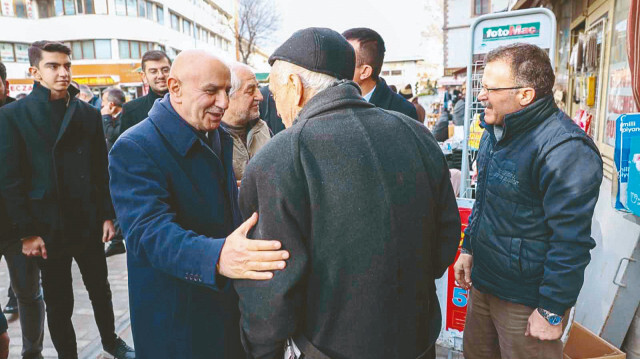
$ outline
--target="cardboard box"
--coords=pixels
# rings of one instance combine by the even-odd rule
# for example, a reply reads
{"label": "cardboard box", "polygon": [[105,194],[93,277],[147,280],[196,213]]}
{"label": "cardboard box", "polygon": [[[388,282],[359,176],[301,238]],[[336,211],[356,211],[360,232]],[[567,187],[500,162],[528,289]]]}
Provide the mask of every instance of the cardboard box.
{"label": "cardboard box", "polygon": [[609,359],[625,359],[627,355],[617,348],[603,339],[596,335],[580,324],[574,321],[571,328],[568,340],[564,348],[563,355],[564,359],[598,359],[602,358]]}

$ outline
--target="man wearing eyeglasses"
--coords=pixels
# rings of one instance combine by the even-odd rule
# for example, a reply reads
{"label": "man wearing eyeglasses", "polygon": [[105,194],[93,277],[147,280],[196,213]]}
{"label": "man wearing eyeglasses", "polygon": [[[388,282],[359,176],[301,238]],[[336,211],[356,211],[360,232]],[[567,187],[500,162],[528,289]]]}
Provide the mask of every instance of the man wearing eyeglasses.
{"label": "man wearing eyeglasses", "polygon": [[471,290],[464,334],[464,354],[466,359],[489,358],[562,358],[562,337],[564,316],[575,303],[583,283],[584,271],[590,260],[590,250],[596,245],[591,236],[591,222],[602,178],[602,162],[598,149],[590,137],[569,119],[554,103],[552,89],[555,78],[549,58],[544,50],[530,44],[512,44],[493,50],[487,54],[481,90],[477,98],[485,107],[483,122],[486,130],[481,141],[478,157],[479,172],[476,199],[464,238],[462,253],[454,266],[456,281],[465,288]]}
{"label": "man wearing eyeglasses", "polygon": [[[125,104],[122,108],[119,133],[124,133],[128,128],[132,127],[147,118],[148,114],[156,99],[162,98],[168,91],[167,81],[171,67],[171,61],[165,52],[157,50],[146,51],[141,60],[142,79],[149,86],[149,90],[148,94]],[[113,255],[125,253],[124,241],[120,238],[115,238],[106,249],[105,254],[108,257]]]}

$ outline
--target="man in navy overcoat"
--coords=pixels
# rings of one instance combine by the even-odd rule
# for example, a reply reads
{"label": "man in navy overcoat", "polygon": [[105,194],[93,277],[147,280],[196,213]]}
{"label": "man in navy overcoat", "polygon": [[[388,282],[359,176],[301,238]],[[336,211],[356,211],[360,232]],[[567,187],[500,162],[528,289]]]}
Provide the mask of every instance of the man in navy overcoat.
{"label": "man in navy overcoat", "polygon": [[132,331],[138,359],[181,358],[235,359],[244,357],[240,336],[237,296],[228,278],[269,279],[273,274],[269,271],[284,268],[288,252],[280,250],[280,242],[247,240],[246,233],[258,221],[255,213],[241,226],[241,215],[238,209],[236,180],[232,168],[232,139],[219,125],[228,104],[230,73],[228,67],[211,54],[200,50],[184,51],[175,59],[168,82],[169,92],[164,98],[157,100],[149,113],[149,117],[120,136],[109,155],[110,186],[115,209],[126,238]]}

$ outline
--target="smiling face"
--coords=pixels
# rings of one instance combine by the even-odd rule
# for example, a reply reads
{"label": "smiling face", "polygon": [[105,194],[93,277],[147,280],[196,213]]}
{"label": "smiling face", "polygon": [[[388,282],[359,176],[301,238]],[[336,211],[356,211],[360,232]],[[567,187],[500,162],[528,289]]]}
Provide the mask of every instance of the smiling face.
{"label": "smiling face", "polygon": [[228,91],[230,90],[230,74],[229,69],[223,62],[212,56],[198,59],[199,65],[196,69],[189,60],[193,60],[197,52],[182,57],[180,62],[178,57],[174,64],[174,68],[168,82],[172,105],[181,117],[197,130],[204,131],[210,131],[218,128],[225,111],[229,105]]}
{"label": "smiling face", "polygon": [[38,64],[38,65],[29,69],[32,76],[44,87],[50,90],[52,98],[61,98],[65,96],[71,80],[71,63],[69,55],[59,52],[54,52],[42,51],[42,58]]}
{"label": "smiling face", "polygon": [[143,79],[155,93],[161,95],[167,92],[168,88],[167,80],[169,75],[171,66],[168,60],[166,58],[161,60],[151,60],[145,61],[144,66],[144,70],[142,74]]}
{"label": "smiling face", "polygon": [[258,83],[255,74],[248,68],[239,66],[233,70],[241,85],[230,97],[229,107],[225,115],[225,121],[232,125],[244,125],[249,121],[259,117],[259,105],[263,98],[258,86]]}
{"label": "smiling face", "polygon": [[478,101],[482,101],[485,106],[485,122],[490,125],[504,125],[504,116],[519,111],[531,103],[535,95],[535,91],[531,88],[523,87],[516,89],[503,89],[517,87],[512,71],[511,66],[507,61],[499,60],[488,62],[485,67],[482,80],[482,89],[478,95]]}

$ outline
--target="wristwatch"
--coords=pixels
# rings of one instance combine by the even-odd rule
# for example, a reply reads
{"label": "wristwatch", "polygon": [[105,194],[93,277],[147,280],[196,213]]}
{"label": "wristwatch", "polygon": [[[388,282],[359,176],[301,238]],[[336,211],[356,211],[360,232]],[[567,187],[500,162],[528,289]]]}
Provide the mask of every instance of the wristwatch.
{"label": "wristwatch", "polygon": [[549,322],[548,323],[554,326],[560,325],[562,322],[563,317],[559,315],[553,313],[541,308],[537,308],[538,313],[545,319]]}

